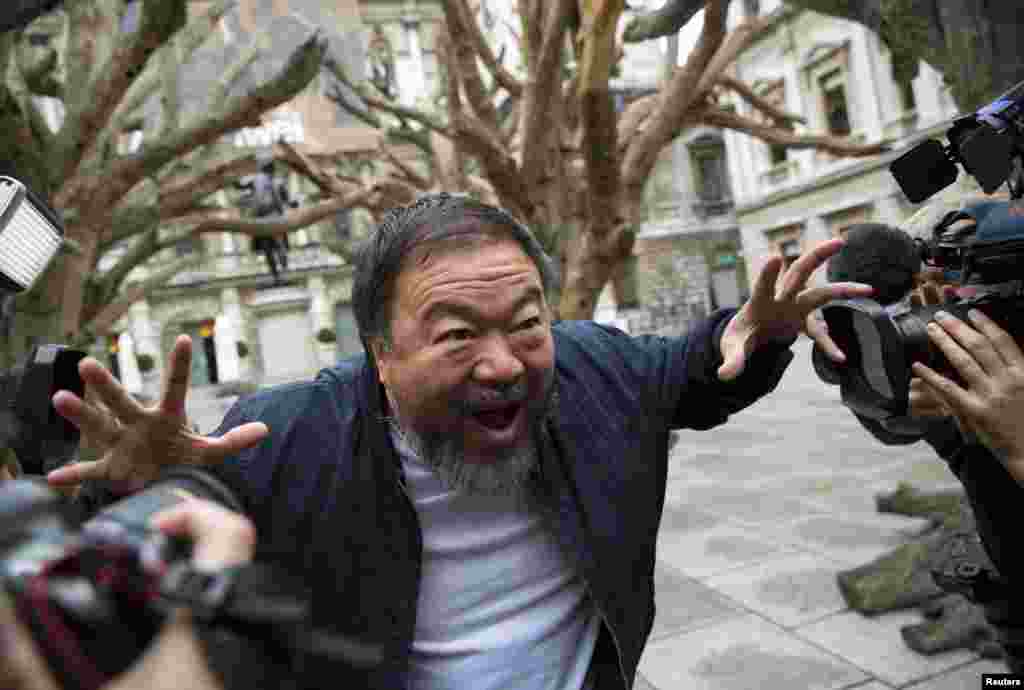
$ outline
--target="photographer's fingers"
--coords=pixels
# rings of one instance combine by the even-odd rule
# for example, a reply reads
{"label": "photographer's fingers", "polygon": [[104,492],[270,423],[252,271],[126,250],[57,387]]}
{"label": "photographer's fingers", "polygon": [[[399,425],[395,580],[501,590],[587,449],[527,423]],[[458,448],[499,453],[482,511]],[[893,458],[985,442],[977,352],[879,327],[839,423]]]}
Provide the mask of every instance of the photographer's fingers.
{"label": "photographer's fingers", "polygon": [[162,412],[181,417],[185,417],[185,405],[190,379],[192,345],[191,338],[187,335],[179,335],[176,340],[168,359],[167,377],[165,383],[163,396],[159,405]]}
{"label": "photographer's fingers", "polygon": [[913,373],[922,379],[933,395],[946,406],[959,422],[963,422],[980,413],[981,404],[974,394],[919,362],[915,362],[912,366]]}
{"label": "photographer's fingers", "polygon": [[252,558],[256,540],[255,528],[249,520],[240,514],[232,512],[212,502],[182,495],[183,502],[159,512],[152,517],[151,525],[169,535],[187,537],[194,541],[192,560],[197,569],[213,572],[231,566],[248,562]]}
{"label": "photographer's fingers", "polygon": [[909,389],[909,413],[915,417],[945,417],[950,416],[952,412],[939,396],[921,379],[916,377],[911,379]]}
{"label": "photographer's fingers", "polygon": [[997,375],[1006,368],[1006,364],[985,335],[973,329],[952,315],[939,312],[935,321],[928,324],[927,329],[930,339],[942,352],[946,358],[973,390],[983,390],[989,387],[988,377]]}
{"label": "photographer's fingers", "polygon": [[[223,690],[223,686],[214,676],[187,612],[180,610],[173,612],[144,654],[123,674],[117,677],[105,690],[179,690],[184,687],[194,690]],[[183,684],[183,676],[188,681]]]}
{"label": "photographer's fingers", "polygon": [[968,312],[968,317],[971,321],[973,326],[985,335],[995,351],[1007,367],[1013,367],[1024,372],[1024,354],[1011,335],[997,324],[993,320],[978,309],[973,309]]}

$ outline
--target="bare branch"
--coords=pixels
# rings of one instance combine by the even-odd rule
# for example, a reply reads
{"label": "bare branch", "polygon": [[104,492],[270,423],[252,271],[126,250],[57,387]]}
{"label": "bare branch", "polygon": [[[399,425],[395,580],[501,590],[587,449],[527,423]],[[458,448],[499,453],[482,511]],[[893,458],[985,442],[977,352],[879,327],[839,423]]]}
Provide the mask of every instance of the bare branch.
{"label": "bare branch", "polygon": [[402,160],[384,144],[380,142],[378,149],[385,158],[407,178],[410,183],[421,190],[428,190],[431,186],[431,182]]}
{"label": "bare branch", "polygon": [[446,17],[450,14],[459,18],[459,24],[464,32],[464,39],[487,68],[494,78],[496,83],[506,90],[514,97],[521,96],[523,85],[511,73],[507,71],[493,51],[484,36],[464,0],[442,0]]}
{"label": "bare branch", "polygon": [[[482,79],[476,53],[472,44],[468,38],[469,30],[466,23],[476,24],[464,4],[464,0],[443,0],[446,19],[446,29],[450,44],[447,48],[449,69],[462,86],[469,104],[482,126],[492,131],[495,139],[500,139],[500,129],[497,112]],[[449,110],[454,110],[450,103]]]}
{"label": "bare branch", "polygon": [[[448,134],[447,128],[438,120],[426,112],[389,102],[376,96],[367,88],[363,85],[354,83],[348,78],[340,64],[329,55],[324,62],[324,66],[341,82],[347,87],[354,91],[367,106],[393,115],[400,118],[411,120],[442,134]],[[356,111],[348,110],[355,115]]]}
{"label": "bare branch", "polygon": [[233,98],[224,109],[201,114],[190,123],[165,138],[146,147],[141,154],[121,159],[114,163],[110,174],[102,186],[97,187],[94,179],[77,176],[64,184],[57,196],[57,206],[69,206],[87,193],[95,213],[104,213],[143,177],[154,172],[170,161],[199,147],[213,142],[223,135],[236,129],[259,121],[260,115],[291,99],[317,75],[325,50],[325,44],[318,32],[312,36],[292,54],[282,71],[271,80],[257,87],[247,94]]}
{"label": "bare branch", "polygon": [[687,112],[693,104],[703,102],[697,99],[697,86],[725,38],[725,23],[728,0],[711,0],[705,11],[702,33],[685,66],[675,74],[667,85],[662,89],[657,106],[648,119],[644,130],[635,134],[628,146],[622,165],[622,179],[626,188],[642,187],[655,163],[659,152],[687,117]]}
{"label": "bare branch", "polygon": [[595,236],[603,237],[616,222],[619,186],[616,116],[614,104],[608,85],[616,53],[615,34],[619,19],[625,7],[624,0],[595,0],[583,4],[586,9],[581,30],[582,52],[578,84],[580,125],[582,130],[581,147],[585,163],[588,215],[591,220],[591,229]]}
{"label": "bare branch", "polygon": [[[698,84],[694,96],[698,98],[702,98],[730,65],[752,44],[771,28],[772,24],[771,19],[762,16],[748,19],[737,26],[726,38],[706,68]],[[709,7],[706,17],[711,12]]]}
{"label": "bare branch", "polygon": [[273,237],[280,234],[295,231],[324,219],[353,206],[373,190],[359,190],[343,197],[337,197],[312,205],[292,211],[281,217],[252,219],[243,218],[237,209],[227,209],[207,213],[190,232],[190,236],[202,234],[227,232],[243,234],[253,237]]}
{"label": "bare branch", "polygon": [[876,144],[866,145],[857,143],[850,139],[826,135],[809,135],[797,134],[788,129],[762,123],[750,118],[717,108],[707,108],[693,115],[697,120],[708,125],[731,129],[751,135],[771,144],[777,144],[795,149],[816,148],[838,156],[860,157],[881,154],[891,149],[885,144]]}
{"label": "bare branch", "polygon": [[210,105],[214,108],[221,108],[226,101],[231,88],[260,55],[260,43],[266,32],[260,32],[253,39],[242,54],[224,71],[213,90],[210,99]]}
{"label": "bare branch", "polygon": [[[68,113],[55,146],[56,157],[55,178],[65,180],[70,178],[94,143],[132,82],[141,72],[150,56],[175,32],[185,24],[186,9],[184,0],[168,0],[164,2],[147,2],[142,4],[140,26],[135,33],[112,38],[115,46],[101,66],[97,66],[74,92],[79,95],[68,102]],[[97,29],[94,16],[81,30]],[[74,2],[72,7],[87,4]]]}
{"label": "bare branch", "polygon": [[461,113],[454,113],[453,125],[460,134],[460,142],[470,154],[476,156],[505,208],[517,214],[522,219],[529,218],[532,207],[526,183],[524,179],[525,175],[514,160],[500,144],[490,138],[491,134],[474,118]]}
{"label": "bare branch", "polygon": [[618,140],[620,149],[627,147],[633,136],[657,106],[661,94],[651,94],[637,99],[628,105],[619,119],[618,126]]}
{"label": "bare branch", "polygon": [[[462,153],[457,138],[447,138],[435,133],[431,133],[430,142],[433,155],[431,159],[433,167],[442,189],[449,191],[461,191],[466,184]],[[447,97],[447,107],[449,114],[462,111],[459,71],[451,53],[448,40],[438,40],[436,50],[442,65],[443,84]]]}
{"label": "bare branch", "polygon": [[635,16],[626,26],[623,37],[626,42],[640,42],[675,34],[692,19],[707,2],[707,0],[668,0],[657,10]]}
{"label": "bare branch", "polygon": [[727,75],[719,75],[718,83],[736,92],[745,100],[772,120],[778,124],[791,124],[795,123],[806,124],[806,119],[799,115],[788,113],[756,94],[747,84]]}
{"label": "bare branch", "polygon": [[274,146],[280,151],[280,157],[294,169],[298,171],[314,182],[325,193],[333,195],[339,195],[344,193],[341,183],[333,176],[324,171],[322,167],[291,144],[283,141]]}
{"label": "bare branch", "polygon": [[[574,0],[555,0],[548,5],[540,2],[534,17],[538,24],[544,6],[548,10],[542,25],[537,27],[539,51],[535,59],[531,57],[529,68],[530,75],[524,95],[522,114],[522,148],[521,166],[526,190],[536,189],[547,174],[552,134],[558,135],[550,125],[546,112],[550,100],[557,92],[560,81],[561,61],[564,36],[574,10]],[[531,23],[527,32],[531,39],[535,29]]]}
{"label": "bare branch", "polygon": [[[212,30],[225,14],[237,4],[237,0],[216,0],[204,15],[189,22],[179,34],[160,48],[159,52],[170,51],[175,45],[180,46],[180,55],[184,61],[211,35]],[[119,127],[123,126],[125,120],[132,117],[133,113],[146,102],[159,86],[161,73],[156,64],[148,64],[140,76],[130,86],[111,117],[111,121]]]}

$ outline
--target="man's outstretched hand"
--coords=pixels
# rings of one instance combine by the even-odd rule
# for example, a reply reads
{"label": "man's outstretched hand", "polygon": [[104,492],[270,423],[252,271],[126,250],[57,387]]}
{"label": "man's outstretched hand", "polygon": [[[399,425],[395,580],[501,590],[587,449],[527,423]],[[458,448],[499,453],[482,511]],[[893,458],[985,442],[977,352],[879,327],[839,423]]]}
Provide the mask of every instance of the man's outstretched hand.
{"label": "man's outstretched hand", "polygon": [[200,436],[189,429],[185,411],[191,364],[191,338],[182,334],[177,339],[170,355],[163,394],[159,403],[147,407],[135,400],[101,363],[93,358],[85,358],[79,364],[79,373],[89,392],[85,401],[69,391],[60,390],[51,399],[58,413],[75,425],[99,456],[98,460],[70,465],[51,472],[46,479],[55,487],[73,486],[87,479],[111,481],[124,492],[136,490],[157,477],[165,467],[183,464],[204,466],[213,465],[236,453],[261,441],[269,432],[265,424],[256,422],[242,425],[217,438]]}
{"label": "man's outstretched hand", "polygon": [[808,317],[815,309],[835,299],[870,296],[874,290],[870,285],[850,282],[831,283],[820,287],[807,288],[806,283],[811,274],[842,247],[843,239],[833,239],[818,245],[795,261],[778,282],[783,260],[781,256],[774,256],[767,261],[756,282],[752,296],[725,328],[719,343],[724,363],[718,370],[718,379],[729,382],[741,374],[751,353],[759,347],[769,343],[789,344],[802,332],[806,332]]}

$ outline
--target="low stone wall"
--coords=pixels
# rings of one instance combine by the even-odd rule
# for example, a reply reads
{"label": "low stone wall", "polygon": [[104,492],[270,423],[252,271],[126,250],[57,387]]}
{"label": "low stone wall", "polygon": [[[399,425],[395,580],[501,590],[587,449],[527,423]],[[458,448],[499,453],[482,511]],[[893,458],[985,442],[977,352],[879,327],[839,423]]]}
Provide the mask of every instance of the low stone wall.
{"label": "low stone wall", "polygon": [[688,332],[690,325],[707,316],[703,303],[672,302],[647,305],[640,308],[622,311],[617,315],[618,319],[625,323],[627,332],[633,335],[652,334],[666,336],[680,336]]}

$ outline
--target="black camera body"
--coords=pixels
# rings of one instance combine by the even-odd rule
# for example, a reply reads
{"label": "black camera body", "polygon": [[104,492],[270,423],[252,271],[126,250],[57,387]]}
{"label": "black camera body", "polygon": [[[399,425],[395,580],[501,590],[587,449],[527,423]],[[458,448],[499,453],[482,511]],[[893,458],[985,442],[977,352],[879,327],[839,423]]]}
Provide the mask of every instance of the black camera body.
{"label": "black camera body", "polygon": [[[978,309],[1011,334],[1018,343],[1024,343],[1024,205],[1024,201],[1013,200],[1008,202],[983,202],[949,214],[934,228],[932,239],[916,241],[923,263],[932,268],[941,269],[948,281],[968,290],[968,295],[940,305],[912,305],[906,298],[886,306],[867,298],[835,300],[821,309],[832,338],[848,358],[840,367],[818,354],[813,361],[820,378],[841,385],[843,402],[860,415],[879,421],[891,431],[913,433],[916,422],[907,417],[912,363],[919,362],[961,383],[959,375],[929,338],[926,329],[940,309],[968,322],[968,311]],[[975,223],[959,230],[951,227],[966,218]]]}
{"label": "black camera body", "polygon": [[[917,204],[957,180],[959,163],[990,195],[1004,183],[1008,184],[1011,202],[986,201],[948,214],[934,227],[931,238],[914,240],[924,265],[941,269],[947,281],[974,293],[940,306],[911,306],[907,295],[890,305],[867,299],[835,300],[821,308],[831,337],[848,358],[843,365],[835,365],[816,347],[813,360],[817,374],[826,382],[841,385],[843,403],[859,414],[879,422],[891,432],[911,434],[921,431],[922,423],[908,416],[909,383],[914,362],[921,362],[953,379],[960,379],[942,354],[930,341],[925,328],[940,309],[964,320],[971,309],[979,310],[1013,335],[1018,344],[1024,340],[1024,250],[1024,177],[1024,81],[970,116],[957,119],[947,133],[948,147],[931,138],[891,163],[890,170],[909,200]],[[955,225],[966,218],[975,222],[965,227]]]}
{"label": "black camera body", "polygon": [[241,508],[228,489],[208,473],[190,467],[170,472],[144,491],[116,503],[87,521],[80,522],[71,504],[38,479],[19,479],[0,484],[0,585],[14,602],[19,619],[26,624],[62,689],[94,690],[125,670],[145,651],[172,611],[183,604],[195,610],[218,608],[230,593],[213,577],[197,590],[190,564],[190,543],[169,537],[147,526],[150,516],[183,500],[180,491],[236,509]]}

